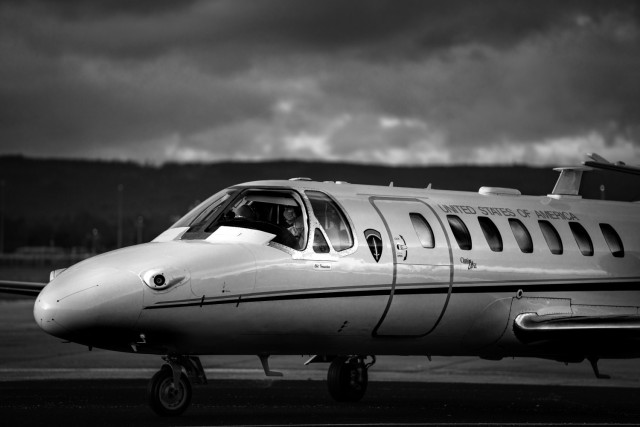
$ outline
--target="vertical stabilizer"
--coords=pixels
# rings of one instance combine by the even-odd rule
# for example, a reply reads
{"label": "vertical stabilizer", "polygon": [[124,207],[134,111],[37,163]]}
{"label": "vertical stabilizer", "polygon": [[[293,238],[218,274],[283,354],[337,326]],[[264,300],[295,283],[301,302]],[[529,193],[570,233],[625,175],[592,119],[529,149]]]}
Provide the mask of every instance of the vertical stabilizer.
{"label": "vertical stabilizer", "polygon": [[579,193],[581,182],[583,172],[592,170],[592,168],[584,166],[577,166],[573,167],[568,167],[556,168],[553,170],[561,172],[552,192],[553,193],[548,196],[557,198],[563,196],[571,196],[580,197]]}

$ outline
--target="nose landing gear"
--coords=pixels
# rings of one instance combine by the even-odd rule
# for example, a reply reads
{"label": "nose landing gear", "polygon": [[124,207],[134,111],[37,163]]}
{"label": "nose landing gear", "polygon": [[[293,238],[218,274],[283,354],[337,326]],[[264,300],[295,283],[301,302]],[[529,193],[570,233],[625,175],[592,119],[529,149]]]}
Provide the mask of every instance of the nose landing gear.
{"label": "nose landing gear", "polygon": [[368,369],[375,363],[376,359],[373,355],[371,363],[365,363],[366,357],[358,356],[349,357],[339,356],[334,359],[331,363],[328,371],[327,382],[330,395],[338,402],[355,402],[360,400],[364,395],[366,391],[368,382]]}
{"label": "nose landing gear", "polygon": [[147,394],[148,402],[152,410],[161,416],[177,416],[182,414],[189,406],[191,401],[192,393],[190,378],[198,384],[206,384],[207,380],[202,366],[198,357],[188,356],[166,356],[162,358],[167,362],[151,379],[147,388]]}
{"label": "nose landing gear", "polygon": [[182,414],[188,407],[190,403],[192,395],[191,383],[184,373],[180,373],[178,381],[174,381],[171,369],[165,366],[153,376],[148,385],[147,392],[148,402],[153,411],[162,416],[176,416]]}

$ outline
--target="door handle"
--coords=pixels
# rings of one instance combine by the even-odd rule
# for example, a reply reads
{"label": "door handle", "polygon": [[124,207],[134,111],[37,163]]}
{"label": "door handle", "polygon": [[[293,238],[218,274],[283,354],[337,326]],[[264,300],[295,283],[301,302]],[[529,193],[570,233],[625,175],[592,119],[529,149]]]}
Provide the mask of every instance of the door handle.
{"label": "door handle", "polygon": [[406,242],[402,235],[397,236],[399,237],[394,237],[394,239],[396,247],[396,258],[405,261],[407,257],[407,247]]}

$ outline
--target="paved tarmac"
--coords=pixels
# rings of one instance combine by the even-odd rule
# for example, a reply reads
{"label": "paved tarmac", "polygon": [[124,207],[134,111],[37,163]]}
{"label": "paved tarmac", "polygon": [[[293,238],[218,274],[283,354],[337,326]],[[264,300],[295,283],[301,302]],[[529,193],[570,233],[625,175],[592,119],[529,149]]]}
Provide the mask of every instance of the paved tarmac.
{"label": "paved tarmac", "polygon": [[337,404],[329,398],[324,381],[256,380],[220,380],[206,386],[195,387],[192,406],[182,417],[168,419],[157,417],[146,405],[144,380],[60,380],[1,382],[0,414],[4,425],[133,425],[137,426],[192,425],[491,425],[637,425],[640,421],[639,389],[560,386],[402,382],[371,382],[367,395],[358,404]]}
{"label": "paved tarmac", "polygon": [[557,362],[531,359],[506,359],[498,362],[469,357],[436,357],[430,362],[424,357],[381,357],[371,370],[369,389],[363,401],[357,404],[337,404],[329,398],[325,381],[327,364],[302,365],[308,356],[272,357],[271,368],[285,372],[284,378],[266,379],[256,356],[210,356],[201,358],[211,384],[194,387],[193,405],[182,418],[160,419],[146,405],[146,383],[162,363],[158,356],[116,353],[64,343],[41,332],[31,317],[33,300],[0,300],[0,422],[4,425],[48,425],[56,424],[95,425],[462,425],[586,425],[640,425],[640,360],[601,361],[601,372],[612,375],[611,380],[597,380],[587,363],[566,365]]}

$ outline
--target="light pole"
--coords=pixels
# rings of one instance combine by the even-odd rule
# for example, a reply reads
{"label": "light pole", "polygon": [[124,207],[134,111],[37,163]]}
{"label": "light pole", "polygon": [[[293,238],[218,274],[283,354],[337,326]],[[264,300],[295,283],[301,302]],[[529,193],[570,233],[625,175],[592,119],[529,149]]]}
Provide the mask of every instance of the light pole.
{"label": "light pole", "polygon": [[4,227],[5,205],[5,181],[0,179],[0,254],[4,254],[4,242],[5,238],[4,231]]}
{"label": "light pole", "polygon": [[122,228],[123,224],[123,198],[124,184],[118,184],[117,191],[117,248],[121,248],[123,244],[123,232]]}
{"label": "light pole", "polygon": [[92,256],[97,254],[98,249],[99,231],[97,228],[93,228],[91,234],[91,254]]}
{"label": "light pole", "polygon": [[138,215],[136,222],[137,240],[136,244],[141,244],[143,240],[144,219],[142,215]]}

